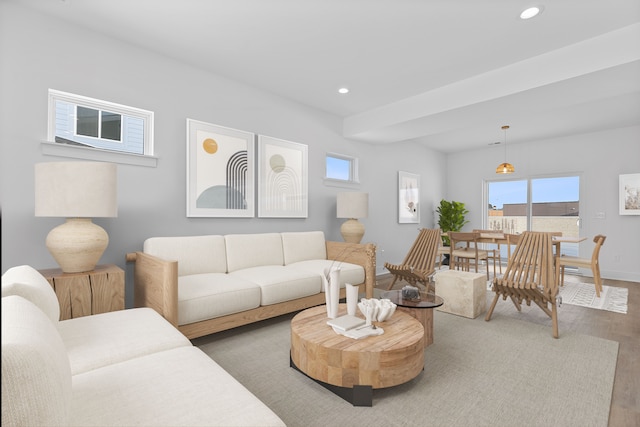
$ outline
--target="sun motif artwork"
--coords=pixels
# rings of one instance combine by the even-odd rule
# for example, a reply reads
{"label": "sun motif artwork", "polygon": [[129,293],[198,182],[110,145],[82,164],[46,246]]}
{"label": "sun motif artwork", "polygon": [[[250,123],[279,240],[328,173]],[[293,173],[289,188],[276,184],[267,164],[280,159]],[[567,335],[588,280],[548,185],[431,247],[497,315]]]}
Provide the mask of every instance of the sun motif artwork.
{"label": "sun motif artwork", "polygon": [[213,154],[216,153],[218,149],[218,145],[216,141],[212,138],[208,138],[203,141],[203,150],[209,154]]}
{"label": "sun motif artwork", "polygon": [[279,154],[275,154],[270,157],[269,162],[270,166],[273,171],[273,172],[278,173],[282,172],[285,168],[286,166],[286,162],[283,156]]}

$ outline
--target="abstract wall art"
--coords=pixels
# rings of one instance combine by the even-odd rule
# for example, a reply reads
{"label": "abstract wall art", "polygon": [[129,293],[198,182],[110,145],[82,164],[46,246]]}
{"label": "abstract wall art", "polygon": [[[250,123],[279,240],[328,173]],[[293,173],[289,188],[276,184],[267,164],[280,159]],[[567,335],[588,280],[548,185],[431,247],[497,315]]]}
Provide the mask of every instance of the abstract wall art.
{"label": "abstract wall art", "polygon": [[619,215],[640,215],[640,173],[636,173],[634,174],[625,174],[619,176]]}
{"label": "abstract wall art", "polygon": [[265,218],[306,218],[308,214],[308,158],[307,145],[283,140],[262,135],[258,135],[258,216]]}
{"label": "abstract wall art", "polygon": [[420,176],[415,174],[399,171],[398,176],[398,223],[420,223]]}
{"label": "abstract wall art", "polygon": [[255,213],[254,176],[255,134],[194,120],[187,118],[187,217],[254,217]]}

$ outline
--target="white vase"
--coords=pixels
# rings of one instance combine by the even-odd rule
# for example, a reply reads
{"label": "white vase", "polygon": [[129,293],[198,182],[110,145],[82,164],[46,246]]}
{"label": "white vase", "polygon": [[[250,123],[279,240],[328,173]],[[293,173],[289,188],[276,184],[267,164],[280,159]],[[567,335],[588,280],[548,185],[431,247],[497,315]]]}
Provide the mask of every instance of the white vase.
{"label": "white vase", "polygon": [[345,285],[346,291],[347,314],[353,316],[357,313],[356,312],[358,302],[359,286],[347,283]]}
{"label": "white vase", "polygon": [[338,313],[340,293],[340,268],[332,268],[329,273],[328,284],[327,288],[325,289],[327,308],[327,313],[328,317],[332,319],[337,317]]}

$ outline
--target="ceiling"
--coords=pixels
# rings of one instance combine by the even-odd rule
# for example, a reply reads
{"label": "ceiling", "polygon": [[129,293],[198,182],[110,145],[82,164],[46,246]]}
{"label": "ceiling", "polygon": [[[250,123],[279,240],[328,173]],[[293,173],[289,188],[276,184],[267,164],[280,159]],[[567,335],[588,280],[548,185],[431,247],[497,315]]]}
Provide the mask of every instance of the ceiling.
{"label": "ceiling", "polygon": [[[378,144],[412,140],[446,153],[482,148],[505,139],[501,126],[507,124],[509,144],[635,125],[640,125],[640,0],[542,0],[536,3],[527,0],[85,0],[9,0],[229,78],[344,118],[344,137]],[[543,5],[543,12],[531,20],[519,20],[519,13],[531,4]],[[336,92],[343,85],[351,90],[345,96]]]}

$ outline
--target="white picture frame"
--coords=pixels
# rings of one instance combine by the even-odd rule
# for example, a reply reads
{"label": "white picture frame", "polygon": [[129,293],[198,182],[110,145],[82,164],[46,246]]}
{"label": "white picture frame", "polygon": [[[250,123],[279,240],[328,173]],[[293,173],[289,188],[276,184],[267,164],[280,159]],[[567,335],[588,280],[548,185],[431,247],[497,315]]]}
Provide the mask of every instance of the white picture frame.
{"label": "white picture frame", "polygon": [[187,217],[255,217],[255,191],[254,187],[255,153],[255,134],[191,119],[187,119]]}
{"label": "white picture frame", "polygon": [[398,171],[398,221],[400,224],[407,223],[420,223],[420,175],[402,171]]}
{"label": "white picture frame", "polygon": [[308,218],[308,149],[307,145],[258,134],[258,217],[265,218]]}
{"label": "white picture frame", "polygon": [[634,174],[627,174],[619,175],[619,215],[640,215],[640,173],[636,173]]}

